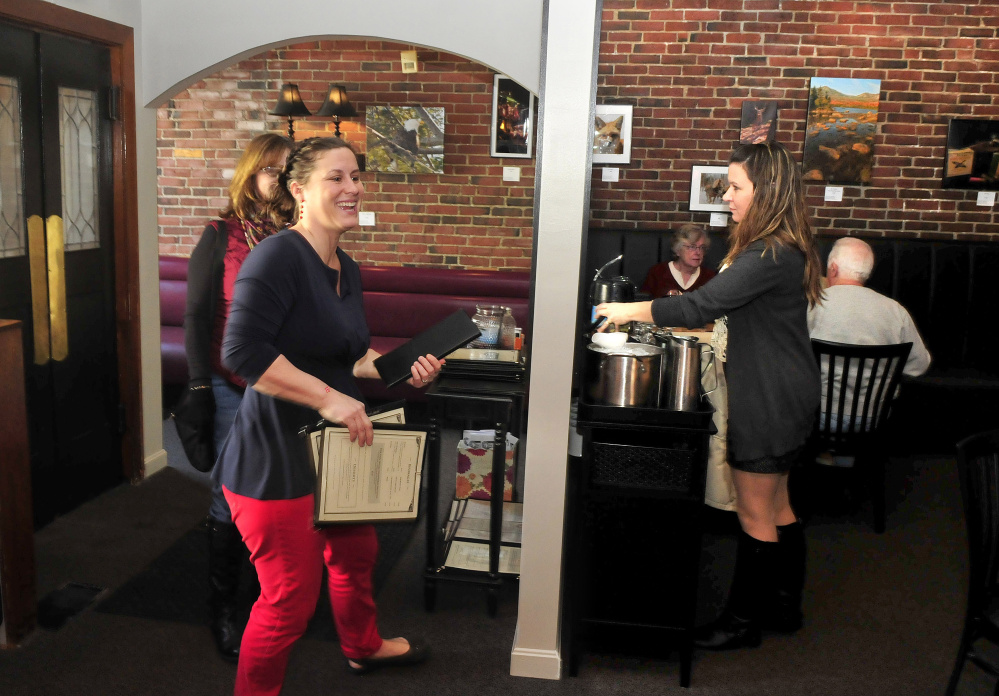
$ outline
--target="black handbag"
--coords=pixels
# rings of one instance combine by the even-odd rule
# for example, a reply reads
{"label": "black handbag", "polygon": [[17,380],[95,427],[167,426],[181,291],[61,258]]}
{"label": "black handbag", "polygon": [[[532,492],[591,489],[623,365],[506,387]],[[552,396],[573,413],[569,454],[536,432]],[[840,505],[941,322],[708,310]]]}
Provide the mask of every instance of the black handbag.
{"label": "black handbag", "polygon": [[214,445],[214,414],[215,408],[214,397],[210,386],[189,388],[185,392],[171,414],[175,422],[177,432],[190,464],[200,472],[210,472],[216,460]]}

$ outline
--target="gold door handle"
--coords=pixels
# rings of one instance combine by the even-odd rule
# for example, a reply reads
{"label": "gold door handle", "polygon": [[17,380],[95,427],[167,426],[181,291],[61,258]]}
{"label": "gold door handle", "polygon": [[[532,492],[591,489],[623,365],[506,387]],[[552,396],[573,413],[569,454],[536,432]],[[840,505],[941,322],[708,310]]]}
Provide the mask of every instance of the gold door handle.
{"label": "gold door handle", "polygon": [[49,316],[51,330],[51,358],[59,362],[68,356],[68,326],[66,304],[65,265],[63,221],[60,216],[52,215],[46,221],[47,262],[48,280]]}
{"label": "gold door handle", "polygon": [[34,363],[41,366],[50,360],[50,339],[48,277],[46,266],[45,235],[44,223],[40,216],[34,215],[27,220],[30,281],[31,287],[34,351]]}

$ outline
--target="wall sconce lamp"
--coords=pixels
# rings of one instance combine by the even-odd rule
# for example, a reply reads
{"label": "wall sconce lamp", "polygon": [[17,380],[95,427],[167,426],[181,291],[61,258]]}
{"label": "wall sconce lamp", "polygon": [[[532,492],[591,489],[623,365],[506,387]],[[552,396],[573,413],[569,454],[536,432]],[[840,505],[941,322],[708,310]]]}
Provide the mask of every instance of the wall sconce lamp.
{"label": "wall sconce lamp", "polygon": [[350,102],[345,87],[341,85],[331,85],[326,99],[316,114],[317,116],[332,117],[335,125],[335,136],[340,138],[340,121],[341,117],[352,117],[357,116],[357,112],[354,106]]}
{"label": "wall sconce lamp", "polygon": [[282,85],[280,97],[274,109],[269,112],[272,115],[287,116],[288,120],[288,137],[294,141],[293,117],[311,116],[311,112],[306,107],[303,102],[296,84],[286,83]]}

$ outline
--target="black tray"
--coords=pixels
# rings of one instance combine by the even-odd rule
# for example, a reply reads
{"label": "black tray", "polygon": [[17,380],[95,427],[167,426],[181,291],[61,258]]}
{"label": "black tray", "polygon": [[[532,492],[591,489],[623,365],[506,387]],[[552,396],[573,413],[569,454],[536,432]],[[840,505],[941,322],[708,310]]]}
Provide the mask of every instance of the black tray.
{"label": "black tray", "polygon": [[578,403],[578,420],[580,424],[593,423],[619,423],[627,425],[641,425],[669,427],[707,429],[711,426],[715,408],[709,403],[702,400],[699,411],[676,411],[663,409],[642,407],[624,407],[589,403],[581,397]]}

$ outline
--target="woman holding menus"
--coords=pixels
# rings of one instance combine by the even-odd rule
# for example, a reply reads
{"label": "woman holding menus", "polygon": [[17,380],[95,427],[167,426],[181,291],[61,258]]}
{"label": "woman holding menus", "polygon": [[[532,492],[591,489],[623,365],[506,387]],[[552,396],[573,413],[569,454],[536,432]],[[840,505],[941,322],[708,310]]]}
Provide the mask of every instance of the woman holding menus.
{"label": "woman holding menus", "polygon": [[[328,572],[328,587],[341,647],[352,673],[364,673],[378,667],[421,662],[429,652],[425,645],[402,638],[382,640],[377,628],[370,576],[377,556],[377,539],[372,525],[344,525],[319,529],[313,526],[316,475],[300,428],[316,423],[317,415],[348,428],[351,442],[370,446],[374,433],[354,377],[377,377],[363,309],[359,267],[339,246],[340,235],[357,225],[363,191],[356,157],[346,142],[336,138],[303,140],[290,154],[267,210],[277,222],[294,221],[290,227],[262,241],[240,270],[223,344],[223,362],[250,385],[213,473],[219,481],[260,579],[261,591],[242,639],[235,694],[279,694],[292,644],[302,635],[318,599],[324,561]],[[412,363],[410,385],[424,387],[439,374],[441,362],[429,354]]]}

